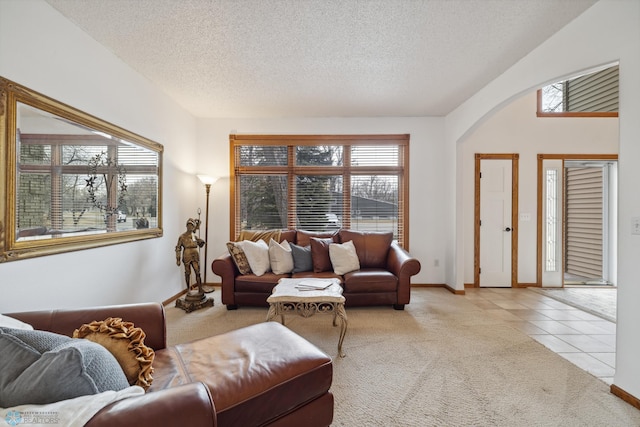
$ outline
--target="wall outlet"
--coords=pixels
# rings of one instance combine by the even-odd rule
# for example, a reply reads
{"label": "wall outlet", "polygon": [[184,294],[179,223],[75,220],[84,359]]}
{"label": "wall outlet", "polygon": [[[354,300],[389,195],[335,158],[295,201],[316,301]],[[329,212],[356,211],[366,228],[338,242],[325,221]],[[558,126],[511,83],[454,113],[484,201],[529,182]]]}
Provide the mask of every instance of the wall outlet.
{"label": "wall outlet", "polygon": [[631,219],[632,225],[631,229],[631,233],[635,235],[640,235],[640,217],[635,217]]}
{"label": "wall outlet", "polygon": [[434,262],[434,267],[439,267],[439,259],[435,259]]}

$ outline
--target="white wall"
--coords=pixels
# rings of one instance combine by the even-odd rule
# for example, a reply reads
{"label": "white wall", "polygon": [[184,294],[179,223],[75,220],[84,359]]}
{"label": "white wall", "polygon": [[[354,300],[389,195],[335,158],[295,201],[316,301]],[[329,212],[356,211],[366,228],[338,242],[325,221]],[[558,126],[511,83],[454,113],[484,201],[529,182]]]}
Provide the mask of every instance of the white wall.
{"label": "white wall", "polygon": [[530,213],[531,221],[518,221],[518,283],[536,283],[536,258],[537,232],[536,228],[537,196],[537,154],[618,154],[618,118],[536,118],[537,94],[533,91],[511,102],[481,124],[462,142],[462,174],[464,185],[463,203],[464,227],[464,283],[474,283],[474,203],[475,153],[519,153],[519,213]]}
{"label": "white wall", "polygon": [[[212,188],[215,200],[210,209],[210,220],[216,227],[209,229],[209,260],[226,251],[225,243],[229,240],[229,164],[229,134],[376,134],[410,134],[410,226],[409,247],[411,254],[422,262],[422,271],[412,279],[412,283],[444,284],[445,256],[443,241],[446,237],[446,230],[440,225],[446,220],[447,210],[444,201],[445,188],[442,184],[445,168],[443,118],[309,118],[305,119],[204,119],[199,122],[198,168],[212,175],[225,176],[225,180],[219,180]],[[435,259],[439,260],[439,267],[434,267]]]}
{"label": "white wall", "polygon": [[[620,60],[619,169],[618,299],[616,370],[613,384],[640,399],[640,343],[634,330],[640,322],[640,312],[637,308],[640,298],[640,285],[637,279],[640,275],[640,235],[631,235],[631,218],[640,217],[640,198],[637,191],[637,184],[640,180],[640,169],[636,166],[640,155],[640,80],[640,3],[636,0],[601,0],[446,117],[446,133],[449,145],[461,144],[486,118],[518,96],[559,78],[600,65]],[[464,203],[464,171],[459,167],[450,173],[450,178],[456,180],[456,202],[453,225],[450,253],[461,255],[450,261],[456,265],[447,270],[447,282],[457,289],[464,289],[463,275],[464,257],[463,213]],[[457,150],[459,158],[463,150]]]}
{"label": "white wall", "polygon": [[148,301],[162,301],[183,290],[183,276],[176,265],[174,247],[188,217],[195,214],[196,191],[200,190],[195,174],[195,120],[166,96],[43,1],[1,0],[0,5],[0,75],[25,86],[164,145],[164,237],[142,241],[0,264],[0,312]]}

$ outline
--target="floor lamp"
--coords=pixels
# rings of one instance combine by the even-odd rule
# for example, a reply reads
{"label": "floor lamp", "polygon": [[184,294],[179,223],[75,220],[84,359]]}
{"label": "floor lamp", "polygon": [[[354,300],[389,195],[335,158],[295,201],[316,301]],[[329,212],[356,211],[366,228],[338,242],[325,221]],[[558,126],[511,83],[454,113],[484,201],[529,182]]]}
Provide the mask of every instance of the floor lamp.
{"label": "floor lamp", "polygon": [[213,177],[208,175],[198,174],[197,176],[201,182],[205,185],[206,191],[206,198],[205,221],[205,229],[204,262],[202,267],[204,268],[204,276],[202,286],[205,293],[213,292],[214,288],[210,285],[207,282],[208,259],[207,255],[208,241],[209,207],[209,198],[211,185],[217,181],[218,177]]}

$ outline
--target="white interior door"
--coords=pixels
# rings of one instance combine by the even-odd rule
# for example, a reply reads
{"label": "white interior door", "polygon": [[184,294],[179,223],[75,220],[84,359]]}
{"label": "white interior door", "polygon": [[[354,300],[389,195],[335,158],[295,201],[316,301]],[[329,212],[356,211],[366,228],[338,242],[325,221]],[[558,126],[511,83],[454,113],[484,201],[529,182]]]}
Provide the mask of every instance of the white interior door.
{"label": "white interior door", "polygon": [[512,266],[511,253],[513,224],[511,224],[512,208],[512,161],[500,159],[482,159],[480,165],[481,178],[480,183],[480,262],[479,287],[511,287],[511,276]]}

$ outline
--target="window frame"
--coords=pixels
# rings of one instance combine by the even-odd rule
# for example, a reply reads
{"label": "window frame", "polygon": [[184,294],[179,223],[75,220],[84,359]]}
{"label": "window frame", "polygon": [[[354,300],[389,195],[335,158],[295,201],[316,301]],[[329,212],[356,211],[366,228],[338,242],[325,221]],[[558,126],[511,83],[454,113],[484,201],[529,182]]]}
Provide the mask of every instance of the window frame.
{"label": "window frame", "polygon": [[[618,92],[617,95],[619,101],[619,63],[613,63],[602,67],[597,68],[585,73],[549,84],[537,90],[537,98],[536,117],[550,117],[554,118],[563,117],[619,117],[618,111],[572,111],[552,112],[543,110],[543,96],[542,89],[550,85],[560,83],[563,85],[563,103],[567,102],[566,94],[569,88],[568,85],[571,82],[577,83],[580,78],[582,82],[577,84],[593,88],[597,90],[588,90],[588,93],[602,96],[604,92],[601,90],[606,81],[612,79],[614,74]],[[580,99],[584,99],[578,95],[576,96]],[[573,99],[570,95],[569,100]]]}
{"label": "window frame", "polygon": [[[409,148],[410,134],[350,135],[248,135],[231,134],[229,138],[230,144],[230,240],[237,240],[241,230],[237,229],[240,216],[240,195],[236,191],[240,177],[244,174],[275,174],[286,175],[289,183],[294,182],[297,175],[339,175],[343,177],[343,199],[342,228],[348,228],[351,220],[351,201],[349,184],[351,175],[364,175],[393,174],[398,176],[398,244],[407,249],[409,245]],[[236,148],[242,146],[288,146],[288,161],[286,166],[244,166],[236,165]],[[357,145],[395,145],[401,148],[397,166],[351,166],[351,147]],[[295,165],[295,150],[296,146],[343,146],[343,164],[339,166],[303,166]],[[288,229],[295,228],[295,215],[288,215]],[[294,185],[288,185],[288,200],[293,200]],[[295,204],[289,204],[289,212],[295,211]]]}
{"label": "window frame", "polygon": [[546,112],[542,110],[542,89],[537,89],[537,106],[536,117],[549,117],[553,118],[570,117],[589,117],[593,118],[600,117],[611,117],[615,118],[619,117],[619,112]]}

